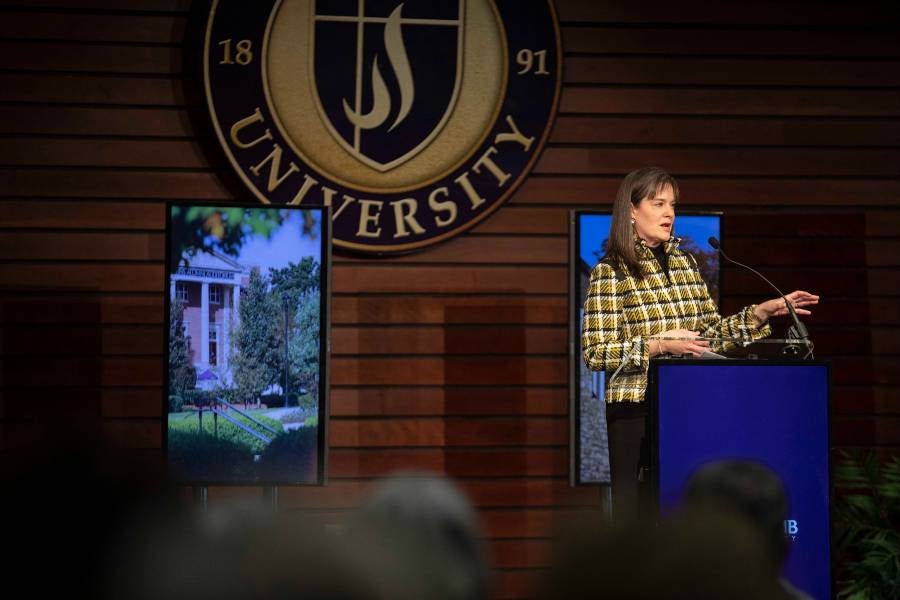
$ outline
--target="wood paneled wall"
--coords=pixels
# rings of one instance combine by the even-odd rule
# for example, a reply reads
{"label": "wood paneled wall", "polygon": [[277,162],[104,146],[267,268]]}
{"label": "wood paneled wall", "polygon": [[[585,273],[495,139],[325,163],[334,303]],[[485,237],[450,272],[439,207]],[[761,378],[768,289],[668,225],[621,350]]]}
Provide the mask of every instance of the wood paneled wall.
{"label": "wood paneled wall", "polygon": [[[824,297],[809,325],[820,355],[834,360],[833,441],[840,447],[874,447],[896,455],[900,448],[900,21],[889,3],[787,3],[770,0],[741,3],[557,0],[566,54],[561,112],[537,170],[508,204],[475,230],[442,246],[388,261],[336,258],[334,271],[331,483],[323,489],[282,490],[282,504],[338,510],[355,505],[370,479],[399,468],[424,468],[455,475],[479,507],[495,561],[499,597],[527,596],[534,571],[545,564],[551,523],[572,508],[597,506],[598,491],[567,487],[567,211],[609,205],[622,174],[643,164],[663,165],[680,179],[683,208],[722,209],[727,213],[723,235],[731,254],[757,266],[784,288],[806,288]],[[0,0],[0,359],[4,471],[53,423],[86,414],[101,425],[109,444],[151,464],[159,458],[162,381],[164,202],[169,199],[248,200],[211,136],[193,65],[193,41],[204,24],[189,0]],[[731,310],[770,293],[750,275],[725,267],[722,309]],[[212,500],[249,491],[215,488]]]}

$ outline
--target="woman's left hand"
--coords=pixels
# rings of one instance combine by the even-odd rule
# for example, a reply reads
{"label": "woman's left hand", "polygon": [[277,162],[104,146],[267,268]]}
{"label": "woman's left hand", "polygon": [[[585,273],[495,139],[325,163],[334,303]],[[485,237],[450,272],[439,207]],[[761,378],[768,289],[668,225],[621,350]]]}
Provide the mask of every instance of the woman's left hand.
{"label": "woman's left hand", "polygon": [[[761,303],[757,305],[754,311],[754,316],[760,324],[764,323],[772,317],[790,314],[785,304],[785,299],[779,297]],[[797,290],[786,295],[785,297],[791,304],[798,315],[808,315],[812,313],[808,310],[801,307],[817,305],[820,297],[805,291]]]}

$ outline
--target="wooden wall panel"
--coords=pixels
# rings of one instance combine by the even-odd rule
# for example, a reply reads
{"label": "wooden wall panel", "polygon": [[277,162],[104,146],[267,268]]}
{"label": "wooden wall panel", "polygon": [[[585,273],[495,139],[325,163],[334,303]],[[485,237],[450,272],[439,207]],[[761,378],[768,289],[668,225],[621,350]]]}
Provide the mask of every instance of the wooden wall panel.
{"label": "wooden wall panel", "polygon": [[[535,172],[501,210],[462,237],[420,253],[386,260],[335,257],[333,303],[332,482],[323,489],[282,489],[282,506],[344,514],[359,503],[373,480],[396,469],[430,469],[457,477],[480,511],[494,562],[498,599],[531,596],[555,521],[574,510],[598,506],[598,490],[567,487],[567,213],[576,208],[609,208],[622,174],[643,164],[660,164],[680,179],[682,208],[725,210],[722,238],[732,256],[754,264],[784,288],[808,287],[824,296],[809,324],[820,356],[834,360],[833,439],[837,445],[900,453],[900,18],[888,3],[788,3],[760,0],[745,4],[557,0],[566,56],[560,113]],[[187,52],[201,28],[190,0],[0,0],[0,449],[7,474],[18,456],[67,419],[89,416],[99,424],[105,443],[143,463],[159,456],[162,383],[164,208],[166,200],[249,201],[215,143]],[[770,294],[748,273],[725,267],[721,302],[726,312]],[[212,503],[258,493],[246,488],[214,488]]]}

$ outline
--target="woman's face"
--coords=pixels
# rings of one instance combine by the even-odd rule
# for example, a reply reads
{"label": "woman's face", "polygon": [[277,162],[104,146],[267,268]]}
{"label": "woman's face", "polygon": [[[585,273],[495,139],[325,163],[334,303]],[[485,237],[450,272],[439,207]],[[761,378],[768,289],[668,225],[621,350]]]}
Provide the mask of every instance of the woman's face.
{"label": "woman's face", "polygon": [[675,214],[674,209],[676,203],[672,186],[667,184],[658,190],[654,196],[642,199],[636,207],[632,206],[632,217],[634,221],[634,228],[637,235],[646,242],[647,246],[654,247],[667,240],[672,236]]}

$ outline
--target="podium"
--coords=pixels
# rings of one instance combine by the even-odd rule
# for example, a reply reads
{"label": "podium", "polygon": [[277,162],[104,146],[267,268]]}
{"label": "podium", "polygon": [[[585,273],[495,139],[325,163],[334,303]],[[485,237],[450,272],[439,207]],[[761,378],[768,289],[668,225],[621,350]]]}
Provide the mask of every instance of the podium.
{"label": "podium", "polygon": [[653,359],[650,364],[647,395],[649,417],[647,431],[650,450],[650,480],[659,509],[663,514],[678,507],[688,478],[702,465],[723,459],[748,459],[764,464],[780,476],[788,492],[789,516],[785,523],[785,533],[792,541],[783,575],[794,585],[817,599],[827,600],[832,597],[830,549],[829,404],[830,373],[828,363],[817,361],[710,360]]}

